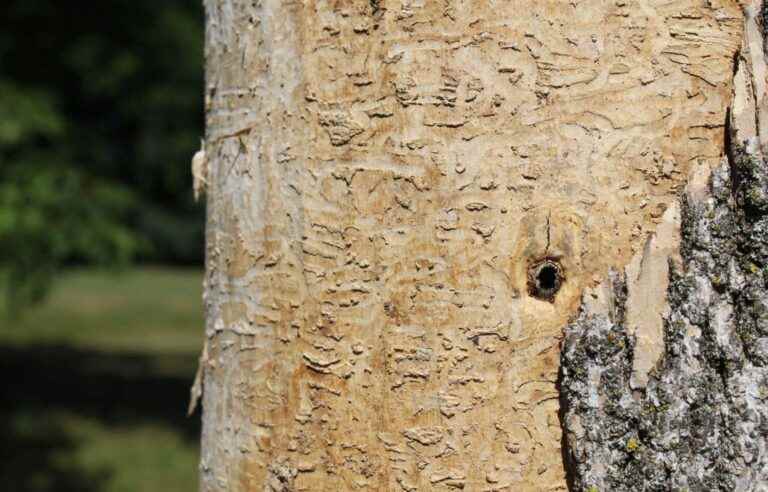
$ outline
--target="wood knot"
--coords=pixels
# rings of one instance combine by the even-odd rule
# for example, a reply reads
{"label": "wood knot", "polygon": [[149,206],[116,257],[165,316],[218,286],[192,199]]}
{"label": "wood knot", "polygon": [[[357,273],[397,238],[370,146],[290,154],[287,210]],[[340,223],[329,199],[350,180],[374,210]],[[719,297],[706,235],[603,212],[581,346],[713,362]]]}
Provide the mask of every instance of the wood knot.
{"label": "wood knot", "polygon": [[563,270],[560,264],[556,261],[552,259],[544,259],[531,265],[528,271],[528,290],[530,295],[536,298],[550,302],[554,302],[554,298],[565,280]]}

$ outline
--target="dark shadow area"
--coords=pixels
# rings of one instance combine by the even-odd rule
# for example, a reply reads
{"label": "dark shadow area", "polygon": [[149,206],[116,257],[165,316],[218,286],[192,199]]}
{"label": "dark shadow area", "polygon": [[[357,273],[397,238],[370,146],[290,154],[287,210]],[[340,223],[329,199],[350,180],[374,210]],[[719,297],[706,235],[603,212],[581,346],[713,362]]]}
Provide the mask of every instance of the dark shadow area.
{"label": "dark shadow area", "polygon": [[110,475],[109,470],[85,470],[59,458],[65,453],[70,453],[78,448],[78,443],[54,423],[43,419],[37,419],[32,426],[19,426],[12,412],[6,412],[4,408],[0,415],[0,432],[2,436],[0,443],[0,482],[4,484],[4,490],[11,490],[15,492],[99,492]]}
{"label": "dark shadow area", "polygon": [[185,412],[196,361],[195,357],[179,355],[114,353],[77,349],[65,346],[44,345],[31,347],[0,347],[0,370],[3,379],[0,388],[0,480],[3,489],[17,492],[98,491],[109,476],[109,470],[83,471],[60,457],[70,455],[79,445],[53,417],[58,412],[67,412],[95,419],[106,426],[128,426],[140,423],[155,422],[171,428],[187,439],[197,441],[200,425],[198,416],[187,417]]}
{"label": "dark shadow area", "polygon": [[[558,419],[560,427],[562,431],[561,436],[561,456],[564,468],[567,490],[572,491],[576,490],[575,485],[575,467],[568,440],[567,430],[565,426],[566,414],[566,407],[567,403],[562,388],[564,375],[561,363],[558,372],[558,376],[555,385],[559,400]],[[562,350],[562,339],[560,349]]]}

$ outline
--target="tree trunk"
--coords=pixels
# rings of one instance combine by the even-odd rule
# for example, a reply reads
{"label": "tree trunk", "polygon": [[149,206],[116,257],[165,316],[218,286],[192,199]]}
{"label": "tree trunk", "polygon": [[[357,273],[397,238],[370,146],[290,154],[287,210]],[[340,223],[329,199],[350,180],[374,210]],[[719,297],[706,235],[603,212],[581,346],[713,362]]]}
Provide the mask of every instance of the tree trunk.
{"label": "tree trunk", "polygon": [[[768,491],[768,170],[764,154],[768,147],[765,63],[762,6],[757,2],[745,11],[744,43],[734,65],[734,95],[726,131],[726,154],[715,170],[699,166],[682,199],[682,234],[657,234],[634,263],[587,295],[577,318],[567,329],[563,346],[561,390],[571,484],[575,490],[641,490]],[[652,288],[663,283],[668,289]]]}
{"label": "tree trunk", "polygon": [[[304,1],[207,0],[206,156],[196,159],[197,174],[208,185],[206,344],[202,359],[203,413],[201,491],[478,490],[635,490],[642,481],[659,489],[754,485],[765,478],[765,443],[757,437],[766,427],[763,361],[768,361],[762,305],[767,302],[763,279],[762,215],[765,193],[760,119],[765,78],[756,6],[734,0]],[[691,175],[696,201],[676,202]],[[726,132],[734,79],[740,93],[730,114],[734,130]],[[732,150],[731,166],[719,167],[726,145]],[[712,191],[700,184],[716,168]],[[680,269],[668,264],[681,251]],[[706,428],[700,443],[689,436]],[[646,418],[648,404],[660,408]]]}

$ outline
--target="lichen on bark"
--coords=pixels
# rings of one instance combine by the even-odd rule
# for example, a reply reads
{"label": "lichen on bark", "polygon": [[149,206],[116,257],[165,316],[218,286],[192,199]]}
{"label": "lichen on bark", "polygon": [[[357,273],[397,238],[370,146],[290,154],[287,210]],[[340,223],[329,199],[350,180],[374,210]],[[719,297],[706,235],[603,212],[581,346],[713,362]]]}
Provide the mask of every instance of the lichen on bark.
{"label": "lichen on bark", "polygon": [[670,265],[669,312],[664,321],[664,352],[644,389],[633,389],[630,385],[636,339],[625,329],[626,279],[617,272],[611,276],[609,310],[599,313],[585,305],[566,330],[561,361],[561,401],[566,439],[566,458],[573,490],[766,490],[768,481],[768,341],[768,170],[760,152],[732,144],[727,160],[712,173],[705,196],[688,195],[683,201],[681,254],[683,266]]}

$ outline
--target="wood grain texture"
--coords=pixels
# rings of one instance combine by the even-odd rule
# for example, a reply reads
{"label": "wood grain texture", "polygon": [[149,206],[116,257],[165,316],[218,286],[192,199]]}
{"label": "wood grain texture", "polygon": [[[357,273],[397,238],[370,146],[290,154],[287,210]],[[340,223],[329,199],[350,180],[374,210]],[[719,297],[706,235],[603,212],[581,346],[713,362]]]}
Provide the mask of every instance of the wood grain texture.
{"label": "wood grain texture", "polygon": [[[207,0],[206,151],[208,200],[206,304],[208,339],[203,371],[202,491],[469,490],[566,490],[556,381],[562,328],[577,310],[583,289],[597,285],[612,267],[624,267],[658,224],[694,164],[712,167],[720,161],[736,51],[742,41],[742,11],[737,1],[715,0],[323,1]],[[551,303],[528,295],[528,268],[545,257],[558,262],[566,279]]]}

